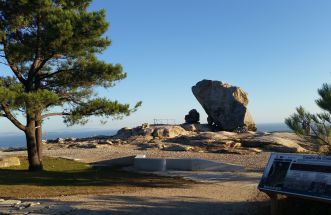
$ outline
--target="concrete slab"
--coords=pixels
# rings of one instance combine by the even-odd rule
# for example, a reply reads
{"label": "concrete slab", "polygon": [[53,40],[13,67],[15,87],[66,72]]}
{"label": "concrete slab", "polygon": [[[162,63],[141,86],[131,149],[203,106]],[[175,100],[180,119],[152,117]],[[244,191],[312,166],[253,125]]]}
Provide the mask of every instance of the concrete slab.
{"label": "concrete slab", "polygon": [[237,165],[218,162],[202,159],[195,159],[187,158],[189,159],[172,158],[168,158],[170,159],[166,159],[166,169],[169,170],[190,171],[220,171],[229,172],[240,171],[244,171],[244,167]]}
{"label": "concrete slab", "polygon": [[111,160],[107,160],[96,162],[91,164],[91,166],[96,167],[120,167],[133,166],[134,164],[134,159],[139,156],[128,156],[126,157],[116,158]]}
{"label": "concrete slab", "polygon": [[134,160],[134,168],[138,170],[149,171],[165,171],[166,169],[166,159],[160,158],[144,158],[136,157]]}

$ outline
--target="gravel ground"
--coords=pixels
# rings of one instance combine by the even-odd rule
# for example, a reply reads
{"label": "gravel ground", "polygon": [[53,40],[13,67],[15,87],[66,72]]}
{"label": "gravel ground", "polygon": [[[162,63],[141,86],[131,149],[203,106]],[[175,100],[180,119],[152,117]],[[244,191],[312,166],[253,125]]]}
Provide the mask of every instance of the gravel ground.
{"label": "gravel ground", "polygon": [[[170,215],[174,214],[183,215],[189,214],[196,215],[222,214],[226,215],[237,214],[247,215],[254,214],[258,215],[269,214],[269,204],[268,197],[264,194],[258,191],[257,186],[261,173],[268,160],[270,153],[263,152],[258,154],[245,155],[212,153],[186,152],[180,152],[162,151],[155,149],[140,150],[136,145],[122,145],[120,146],[106,146],[101,148],[89,149],[72,149],[62,148],[50,150],[44,150],[44,156],[76,158],[84,162],[89,163],[113,159],[121,157],[144,154],[148,157],[191,158],[201,158],[237,164],[244,166],[249,170],[245,175],[238,175],[227,180],[217,180],[211,183],[204,183],[190,184],[184,188],[183,187],[173,188],[147,188],[138,192],[134,191],[127,193],[120,193],[104,195],[72,196],[64,196],[45,200],[46,202],[54,204],[62,204],[67,208],[71,208],[63,214],[80,214],[84,215],[91,214],[114,214],[119,215],[134,214],[157,215]],[[7,155],[26,155],[26,152],[0,152],[0,156]]]}
{"label": "gravel ground", "polygon": [[[238,154],[213,153],[197,152],[187,152],[165,151],[154,149],[141,150],[135,145],[122,145],[118,146],[105,146],[101,148],[85,149],[75,149],[61,148],[49,150],[44,150],[44,156],[61,157],[66,157],[79,159],[83,162],[90,163],[118,158],[128,156],[139,155],[143,154],[149,157],[183,158],[200,158],[217,161],[236,164],[241,165],[252,171],[262,172],[268,160],[270,153],[266,152],[255,154],[240,155]],[[0,152],[0,156],[5,155],[26,155],[26,152]]]}
{"label": "gravel ground", "polygon": [[258,191],[254,185],[244,185],[246,184],[227,182],[229,183],[201,184],[194,185],[186,188],[173,188],[169,189],[161,188],[153,189],[148,189],[128,194],[109,195],[71,196],[52,199],[58,201],[69,204],[73,210],[65,214],[84,215],[110,214],[123,215],[131,214],[160,215],[185,215],[189,214],[194,215],[212,215],[216,214],[229,215],[260,215],[269,214],[269,208],[268,197]]}

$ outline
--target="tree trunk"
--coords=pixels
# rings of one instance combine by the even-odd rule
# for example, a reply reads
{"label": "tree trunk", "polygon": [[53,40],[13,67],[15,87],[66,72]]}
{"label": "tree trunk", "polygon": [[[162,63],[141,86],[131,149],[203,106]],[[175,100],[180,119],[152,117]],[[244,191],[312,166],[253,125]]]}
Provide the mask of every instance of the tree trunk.
{"label": "tree trunk", "polygon": [[39,171],[43,169],[43,167],[40,159],[38,155],[38,148],[36,138],[36,123],[35,119],[30,116],[30,114],[27,114],[27,124],[25,133],[26,137],[27,145],[28,158],[29,162],[29,170],[32,171]]}
{"label": "tree trunk", "polygon": [[42,136],[42,125],[41,116],[36,118],[38,119],[35,122],[35,133],[36,139],[37,149],[39,160],[42,166],[42,160],[43,158],[42,153],[43,149]]}

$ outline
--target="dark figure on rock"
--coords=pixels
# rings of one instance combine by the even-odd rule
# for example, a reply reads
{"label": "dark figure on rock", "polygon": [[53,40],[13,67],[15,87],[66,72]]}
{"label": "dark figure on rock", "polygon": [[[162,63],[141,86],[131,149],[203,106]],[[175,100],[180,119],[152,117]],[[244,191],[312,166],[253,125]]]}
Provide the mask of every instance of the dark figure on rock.
{"label": "dark figure on rock", "polygon": [[198,111],[195,109],[193,109],[189,111],[188,115],[185,115],[185,122],[191,124],[199,123],[200,119],[200,115]]}

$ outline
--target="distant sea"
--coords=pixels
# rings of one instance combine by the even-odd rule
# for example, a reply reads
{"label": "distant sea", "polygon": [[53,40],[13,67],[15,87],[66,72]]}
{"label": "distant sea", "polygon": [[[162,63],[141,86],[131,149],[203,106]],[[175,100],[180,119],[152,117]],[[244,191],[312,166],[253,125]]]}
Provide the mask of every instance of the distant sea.
{"label": "distant sea", "polygon": [[[104,136],[110,136],[116,134],[117,130],[91,130],[83,129],[81,130],[75,130],[57,131],[47,132],[43,133],[43,139],[47,139],[66,138],[72,137],[81,138],[90,137],[103,135]],[[7,148],[11,147],[14,148],[21,147],[25,147],[26,142],[25,137],[23,133],[7,133],[9,134],[4,133],[0,133],[0,148]]]}
{"label": "distant sea", "polygon": [[[118,130],[93,130],[83,129],[81,130],[69,130],[59,131],[45,132],[43,135],[43,139],[49,139],[64,138],[73,137],[80,138],[98,136],[102,135],[106,136],[110,136],[115,134]],[[25,137],[23,133],[0,133],[0,148],[7,148],[11,147],[14,148],[21,147],[25,147]],[[281,123],[267,123],[263,124],[257,124],[257,128],[259,131],[268,132],[283,132],[290,131],[290,130],[285,124]]]}

